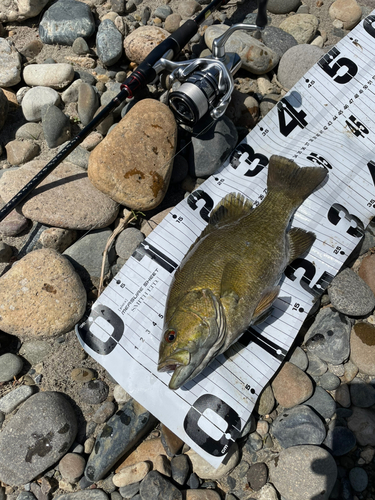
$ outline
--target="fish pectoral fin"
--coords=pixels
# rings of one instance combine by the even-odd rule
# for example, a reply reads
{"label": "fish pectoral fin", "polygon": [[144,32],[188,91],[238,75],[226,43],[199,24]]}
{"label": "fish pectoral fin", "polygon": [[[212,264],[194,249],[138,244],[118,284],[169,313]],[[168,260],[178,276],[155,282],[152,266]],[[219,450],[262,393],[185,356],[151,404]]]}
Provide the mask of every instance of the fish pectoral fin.
{"label": "fish pectoral fin", "polygon": [[316,238],[315,233],[306,231],[300,228],[293,228],[286,234],[289,239],[290,253],[288,265],[295,259],[303,254],[310,249]]}
{"label": "fish pectoral fin", "polygon": [[268,289],[263,293],[261,298],[257,305],[253,314],[252,320],[252,324],[262,322],[269,315],[271,306],[279,294],[280,289],[279,285],[271,289]]}
{"label": "fish pectoral fin", "polygon": [[250,213],[252,209],[252,202],[239,193],[229,193],[215,206],[210,215],[209,224],[216,227],[224,225],[230,222],[235,222],[240,218]]}

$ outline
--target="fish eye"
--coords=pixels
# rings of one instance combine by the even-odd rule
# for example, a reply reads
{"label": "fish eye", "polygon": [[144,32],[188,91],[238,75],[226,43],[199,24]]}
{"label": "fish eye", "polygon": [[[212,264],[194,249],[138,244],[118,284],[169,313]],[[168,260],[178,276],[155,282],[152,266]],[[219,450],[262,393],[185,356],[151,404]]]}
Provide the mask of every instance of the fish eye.
{"label": "fish eye", "polygon": [[176,331],[172,329],[168,329],[165,333],[165,335],[164,337],[166,342],[170,343],[174,342],[175,339],[177,334],[176,335]]}

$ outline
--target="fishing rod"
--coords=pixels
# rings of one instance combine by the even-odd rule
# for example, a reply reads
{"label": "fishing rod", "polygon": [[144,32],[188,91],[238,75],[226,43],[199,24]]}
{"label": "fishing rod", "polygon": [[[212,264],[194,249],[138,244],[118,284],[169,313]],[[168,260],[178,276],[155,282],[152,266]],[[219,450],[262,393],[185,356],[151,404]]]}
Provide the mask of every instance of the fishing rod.
{"label": "fishing rod", "polygon": [[214,0],[193,19],[188,20],[173,33],[150,52],[148,56],[137,67],[121,86],[121,91],[90,122],[7,203],[0,210],[0,222],[29,195],[90,133],[106,117],[127,98],[134,98],[140,90],[155,80],[159,73],[165,69],[173,70],[173,78],[178,79],[190,78],[194,83],[188,81],[168,101],[178,120],[182,123],[193,125],[203,115],[202,110],[209,106],[211,98],[228,86],[224,96],[211,111],[211,116],[216,119],[223,114],[229,102],[233,87],[232,72],[239,67],[239,61],[225,56],[223,46],[233,29],[264,29],[267,23],[267,17],[266,10],[267,0],[258,0],[258,12],[255,26],[243,24],[231,27],[220,38],[220,43],[213,46],[213,54],[216,61],[215,65],[206,62],[208,58],[200,58],[199,61],[203,62],[203,71],[198,71],[200,77],[199,81],[191,74],[198,66],[196,61],[185,63],[174,63],[170,61],[177,56],[183,48],[197,32],[199,27],[213,11],[228,3],[229,0]]}

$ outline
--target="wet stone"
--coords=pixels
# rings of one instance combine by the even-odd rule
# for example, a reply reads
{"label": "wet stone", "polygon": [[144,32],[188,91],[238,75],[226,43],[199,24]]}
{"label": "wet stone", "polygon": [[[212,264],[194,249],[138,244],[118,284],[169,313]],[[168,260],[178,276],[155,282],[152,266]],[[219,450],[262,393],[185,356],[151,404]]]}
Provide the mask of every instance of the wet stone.
{"label": "wet stone", "polygon": [[266,463],[259,462],[251,466],[247,474],[247,479],[251,488],[255,491],[259,491],[266,483],[268,478],[268,469]]}
{"label": "wet stone", "polygon": [[351,382],[349,387],[351,399],[352,404],[358,407],[367,408],[375,404],[375,388],[371,384],[367,384],[366,382],[359,378],[354,378]]}
{"label": "wet stone", "polygon": [[10,420],[0,435],[0,480],[10,485],[23,485],[30,481],[57,462],[68,450],[74,441],[77,431],[77,420],[73,409],[68,400],[59,393],[53,392],[40,392],[30,397]]}
{"label": "wet stone", "polygon": [[341,456],[345,455],[351,451],[354,447],[356,443],[356,438],[352,431],[346,427],[337,425],[334,420],[328,429],[327,435],[323,443],[324,446],[331,450],[333,456]]}
{"label": "wet stone", "polygon": [[80,391],[80,395],[85,402],[89,404],[99,404],[103,402],[107,398],[109,390],[108,385],[104,381],[100,380],[92,380],[84,384]]}
{"label": "wet stone", "polygon": [[6,382],[11,380],[20,373],[23,367],[23,362],[21,357],[11,353],[7,353],[0,356],[0,382]]}
{"label": "wet stone", "polygon": [[179,455],[173,457],[171,461],[171,467],[172,477],[175,482],[181,485],[184,485],[186,481],[190,471],[190,467],[188,457],[185,454]]}
{"label": "wet stone", "polygon": [[304,405],[300,405],[288,410],[283,411],[272,424],[272,433],[278,440],[283,448],[287,448],[298,445],[311,444],[320,445],[326,437],[326,433],[324,425],[322,421],[311,408]]}
{"label": "wet stone", "polygon": [[333,307],[343,314],[356,317],[359,316],[365,316],[371,313],[375,306],[375,297],[370,287],[351,269],[347,268],[340,272],[333,280],[331,284],[328,288],[328,294]]}
{"label": "wet stone", "polygon": [[97,440],[88,460],[85,472],[86,479],[94,482],[104,477],[114,464],[142,438],[145,433],[154,425],[155,421],[151,414],[132,399],[125,404],[123,408],[115,413],[107,422]]}
{"label": "wet stone", "polygon": [[159,472],[155,471],[151,471],[145,478],[142,482],[140,488],[140,495],[142,500],[150,499],[157,500],[182,500],[182,493],[171,483],[162,476]]}
{"label": "wet stone", "polygon": [[304,402],[304,405],[308,406],[317,412],[323,419],[330,418],[333,416],[336,410],[336,403],[332,397],[321,387],[316,387],[313,396]]}

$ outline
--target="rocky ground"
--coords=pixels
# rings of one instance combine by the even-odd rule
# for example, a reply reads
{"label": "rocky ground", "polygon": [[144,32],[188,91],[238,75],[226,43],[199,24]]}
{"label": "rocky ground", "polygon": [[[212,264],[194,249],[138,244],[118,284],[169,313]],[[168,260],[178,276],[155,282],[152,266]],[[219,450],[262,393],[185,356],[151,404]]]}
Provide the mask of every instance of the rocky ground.
{"label": "rocky ground", "polygon": [[[375,226],[368,226],[364,240],[336,278],[300,332],[287,360],[260,397],[254,414],[226,464],[214,470],[135,401],[82,349],[72,329],[97,298],[102,273],[106,285],[136,248],[175,204],[215,171],[236,145],[292,86],[327,51],[375,8],[372,0],[282,0],[269,0],[268,26],[260,39],[241,32],[232,37],[231,50],[239,50],[243,66],[236,76],[233,100],[225,115],[206,133],[192,134],[178,127],[166,103],[168,82],[164,79],[149,86],[138,99],[121,104],[44,182],[26,203],[0,223],[0,347],[0,500],[97,499],[278,500],[375,500],[375,277],[374,270]],[[119,92],[121,83],[153,46],[206,5],[205,1],[120,0],[100,1],[0,0],[0,201],[6,202]],[[211,16],[181,54],[181,60],[207,54],[223,23],[255,22],[255,1],[231,2]],[[123,223],[125,228],[108,251],[102,272],[102,253],[113,230]]]}

